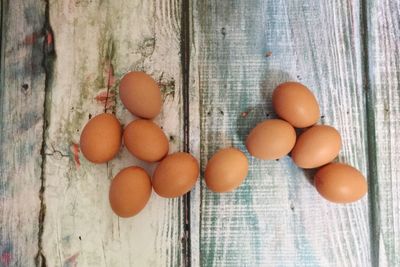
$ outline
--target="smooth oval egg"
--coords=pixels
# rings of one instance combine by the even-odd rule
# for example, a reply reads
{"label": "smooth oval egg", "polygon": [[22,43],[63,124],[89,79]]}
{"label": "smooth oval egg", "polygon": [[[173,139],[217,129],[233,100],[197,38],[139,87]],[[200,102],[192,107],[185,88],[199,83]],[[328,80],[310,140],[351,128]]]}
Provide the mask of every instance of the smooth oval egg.
{"label": "smooth oval egg", "polygon": [[81,133],[80,140],[80,149],[85,158],[94,163],[104,163],[114,158],[117,154],[121,146],[121,139],[122,131],[120,123],[116,117],[111,114],[104,113],[94,117],[86,124]]}
{"label": "smooth oval egg", "polygon": [[366,180],[360,171],[349,165],[340,163],[331,163],[319,169],[314,178],[315,187],[322,197],[332,202],[339,203],[349,203],[354,202],[362,198],[367,192],[368,186]]}
{"label": "smooth oval egg", "polygon": [[127,73],[120,82],[119,89],[119,95],[122,102],[125,107],[133,114],[139,117],[149,119],[156,117],[160,112],[162,105],[162,99],[160,90],[159,86],[155,80],[150,76],[146,73],[137,71]]}
{"label": "smooth oval egg", "polygon": [[139,213],[147,204],[150,198],[152,189],[150,176],[142,168],[133,166],[122,169],[114,178],[111,183],[109,193],[109,199],[112,210],[120,217],[130,217]]}
{"label": "smooth oval egg", "polygon": [[308,127],[315,124],[319,120],[320,116],[320,111],[318,103],[314,95],[307,87],[300,83],[296,82],[286,82],[279,85],[273,92],[272,101],[274,109],[278,116],[287,121],[295,127],[299,128],[303,128]]}
{"label": "smooth oval egg", "polygon": [[157,167],[154,173],[152,182],[154,190],[160,196],[168,198],[178,197],[183,195],[190,191],[193,187],[198,179],[199,173],[199,164],[197,160],[191,154],[183,152],[179,152],[169,155],[163,159]]}
{"label": "smooth oval egg", "polygon": [[241,185],[248,173],[248,162],[247,158],[244,153],[237,149],[232,147],[222,149],[215,153],[208,162],[206,167],[205,174],[205,181],[208,188],[213,191],[219,193],[232,191]]}
{"label": "smooth oval egg", "polygon": [[334,128],[330,126],[322,125],[317,125],[310,128],[300,135],[297,140],[296,144],[291,153],[292,158],[296,165],[302,168],[306,169],[319,167],[328,163],[335,159],[339,153],[341,146],[341,138],[339,132]]}
{"label": "smooth oval egg", "polygon": [[296,140],[296,134],[294,129],[288,122],[278,119],[272,119],[270,120],[266,120],[260,123],[251,131],[246,140],[246,146],[250,154],[255,157],[261,159],[267,160],[278,159],[286,155],[291,151],[295,144]]}
{"label": "smooth oval egg", "polygon": [[134,156],[141,160],[149,162],[155,162],[161,160],[168,153],[169,147],[168,139],[160,127],[156,124],[149,120],[139,119],[132,122],[127,125],[124,131],[123,136],[124,143],[129,152]]}

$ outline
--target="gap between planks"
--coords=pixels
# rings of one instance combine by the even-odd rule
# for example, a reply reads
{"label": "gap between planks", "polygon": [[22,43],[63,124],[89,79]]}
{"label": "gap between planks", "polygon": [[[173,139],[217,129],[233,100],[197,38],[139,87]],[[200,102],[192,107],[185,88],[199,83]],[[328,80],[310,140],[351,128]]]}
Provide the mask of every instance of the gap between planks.
{"label": "gap between planks", "polygon": [[39,193],[40,207],[38,218],[38,223],[39,227],[38,234],[38,250],[35,259],[35,266],[46,267],[47,263],[46,258],[43,252],[43,240],[44,224],[46,213],[46,204],[44,198],[46,177],[45,179],[46,155],[45,151],[46,147],[46,139],[48,124],[47,119],[49,115],[50,97],[50,90],[52,82],[53,64],[55,59],[54,40],[54,35],[50,23],[50,16],[49,11],[50,5],[49,0],[45,0],[45,18],[42,30],[42,35],[45,36],[43,43],[43,59],[42,66],[45,72],[45,85],[44,89],[45,91],[43,113],[42,117],[43,119],[42,142],[41,149],[41,160],[40,187]]}
{"label": "gap between planks", "polygon": [[[190,126],[189,119],[190,121],[189,113],[190,97],[189,93],[190,73],[190,19],[190,0],[182,0],[181,9],[181,57],[182,79],[183,114],[183,145],[184,151],[190,153]],[[183,196],[184,219],[183,226],[184,232],[183,257],[184,257],[183,262],[185,266],[191,266],[191,222],[190,211],[191,213],[190,191]]]}
{"label": "gap between planks", "polygon": [[361,25],[361,44],[363,56],[361,57],[362,65],[363,88],[365,93],[366,112],[367,154],[368,198],[370,229],[370,246],[371,262],[372,266],[379,266],[379,239],[380,225],[378,213],[379,213],[378,176],[377,166],[375,126],[374,105],[372,88],[370,87],[371,81],[369,65],[370,60],[369,59],[369,32],[368,17],[369,13],[368,4],[371,0],[360,0],[361,17],[360,21]]}

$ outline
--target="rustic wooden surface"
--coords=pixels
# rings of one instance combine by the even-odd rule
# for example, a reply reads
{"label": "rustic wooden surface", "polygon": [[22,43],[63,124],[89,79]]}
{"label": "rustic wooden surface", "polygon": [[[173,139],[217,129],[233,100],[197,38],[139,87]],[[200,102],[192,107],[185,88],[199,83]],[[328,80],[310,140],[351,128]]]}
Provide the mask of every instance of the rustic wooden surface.
{"label": "rustic wooden surface", "polygon": [[[400,266],[399,192],[400,132],[399,70],[400,6],[398,1],[381,0],[291,1],[256,0],[242,1],[156,1],[124,0],[14,1],[2,0],[1,6],[0,169],[0,266],[356,266]],[[79,153],[79,133],[89,117],[103,112],[108,91],[107,112],[115,112],[124,124],[134,119],[122,106],[117,95],[118,80],[129,70],[144,70],[159,81],[164,97],[163,113],[156,120],[164,129],[171,142],[171,151],[188,149],[200,159],[203,171],[209,156],[219,148],[234,145],[245,151],[243,141],[251,127],[263,119],[276,117],[271,108],[271,91],[281,81],[296,80],[310,86],[320,102],[322,114],[321,123],[335,126],[342,133],[344,145],[338,160],[354,165],[367,175],[370,185],[369,196],[352,205],[334,205],[320,198],[311,184],[312,172],[304,172],[294,166],[289,156],[278,161],[262,162],[249,157],[251,166],[247,180],[236,192],[218,195],[210,192],[200,180],[188,199],[165,200],[153,194],[150,204],[140,215],[130,219],[118,219],[109,207],[107,194],[110,180],[121,168],[134,164],[145,166],[123,149],[116,159],[105,165],[92,165]],[[145,167],[151,172],[154,166]]]}
{"label": "rustic wooden surface", "polygon": [[[261,120],[275,116],[271,106],[271,94],[276,85],[286,80],[296,80],[308,85],[315,93],[319,101],[323,117],[320,122],[335,126],[342,135],[344,145],[338,160],[352,164],[366,172],[367,153],[366,146],[366,110],[362,77],[359,19],[359,2],[333,1],[311,5],[309,1],[253,1],[221,2],[197,1],[198,23],[199,71],[200,80],[202,163],[219,148],[232,145],[246,150],[243,142],[250,129]],[[368,204],[366,199],[351,205],[334,205],[322,199],[310,183],[310,173],[295,167],[289,157],[276,161],[262,161],[249,157],[251,169],[246,181],[237,191],[227,194],[213,194],[203,186],[201,202],[201,236],[200,241],[201,263],[205,266],[368,266],[370,259]]]}
{"label": "rustic wooden surface", "polygon": [[28,0],[23,2],[11,1],[2,1],[1,8],[1,68],[0,107],[0,260],[0,266],[33,266],[38,258],[39,217],[41,206],[39,192],[41,188],[42,164],[41,150],[42,146],[43,120],[45,89],[45,71],[42,64],[44,59],[43,45],[45,38],[45,5],[41,2]]}
{"label": "rustic wooden surface", "polygon": [[369,116],[371,168],[370,172],[375,178],[372,188],[371,200],[374,215],[373,234],[375,245],[373,250],[376,263],[382,266],[400,266],[400,177],[400,57],[400,1],[373,0],[368,2],[366,13],[367,21],[366,42],[368,50],[368,62],[367,67],[369,87]]}
{"label": "rustic wooden surface", "polygon": [[[129,123],[133,118],[120,102],[116,90],[120,78],[129,70],[143,70],[152,75],[161,85],[163,91],[164,103],[163,111],[157,120],[171,140],[170,152],[182,149],[181,75],[179,51],[180,51],[180,1],[157,1],[150,3],[139,1],[59,1],[50,3],[50,20],[55,37],[57,57],[55,61],[52,76],[52,90],[48,106],[49,124],[46,140],[47,155],[45,166],[45,202],[47,207],[44,225],[43,248],[49,266],[157,266],[164,265],[179,266],[183,262],[181,241],[183,220],[181,199],[166,200],[153,194],[149,206],[135,218],[122,220],[113,214],[108,204],[108,192],[110,179],[124,167],[132,165],[147,166],[130,156],[125,147],[115,160],[103,165],[95,165],[85,160],[77,150],[76,145],[79,141],[80,131],[91,115],[95,115],[103,112],[108,87],[111,96],[107,104],[109,112],[115,111],[124,124]],[[146,167],[151,172],[155,166]]]}

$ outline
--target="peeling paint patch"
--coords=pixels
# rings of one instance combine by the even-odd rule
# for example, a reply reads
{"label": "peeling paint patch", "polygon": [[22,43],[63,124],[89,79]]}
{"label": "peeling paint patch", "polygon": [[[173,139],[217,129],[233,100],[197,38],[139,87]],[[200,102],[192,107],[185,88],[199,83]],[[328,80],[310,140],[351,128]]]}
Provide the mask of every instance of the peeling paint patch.
{"label": "peeling paint patch", "polygon": [[76,261],[79,255],[79,252],[76,253],[66,259],[63,266],[66,267],[76,267],[77,265],[77,261]]}
{"label": "peeling paint patch", "polygon": [[8,242],[6,242],[6,243],[3,247],[0,243],[0,264],[1,262],[0,266],[2,266],[6,267],[10,266],[10,264],[12,260],[12,245]]}
{"label": "peeling paint patch", "polygon": [[70,146],[70,150],[73,156],[73,158],[77,168],[81,167],[80,166],[80,162],[79,155],[80,151],[79,146],[78,144],[73,144]]}
{"label": "peeling paint patch", "polygon": [[114,86],[116,81],[116,77],[114,75],[114,68],[112,63],[108,61],[107,63],[106,61],[106,67],[104,71],[104,76],[106,77],[105,81],[107,81],[106,84],[104,84],[105,87],[110,88]]}
{"label": "peeling paint patch", "polygon": [[39,34],[35,32],[31,34],[29,34],[27,35],[24,40],[24,44],[27,45],[33,45],[37,40],[39,36]]}
{"label": "peeling paint patch", "polygon": [[3,252],[1,256],[1,260],[2,266],[9,266],[12,257],[10,252]]}
{"label": "peeling paint patch", "polygon": [[47,45],[51,45],[53,42],[53,36],[51,32],[48,32],[46,38]]}
{"label": "peeling paint patch", "polygon": [[105,90],[101,91],[95,96],[95,100],[101,105],[104,106],[106,110],[111,109],[115,106],[115,101],[114,97],[115,95],[113,92]]}

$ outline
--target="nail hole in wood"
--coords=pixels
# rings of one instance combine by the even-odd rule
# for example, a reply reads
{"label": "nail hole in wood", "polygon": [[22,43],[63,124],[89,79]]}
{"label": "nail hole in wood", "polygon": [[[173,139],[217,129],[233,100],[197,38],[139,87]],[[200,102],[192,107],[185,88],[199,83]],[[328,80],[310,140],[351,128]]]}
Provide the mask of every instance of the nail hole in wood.
{"label": "nail hole in wood", "polygon": [[290,204],[290,208],[293,212],[295,209],[295,207],[293,203]]}
{"label": "nail hole in wood", "polygon": [[22,83],[21,89],[22,87],[22,91],[26,96],[29,92],[29,85],[25,83],[23,85]]}
{"label": "nail hole in wood", "polygon": [[222,29],[221,27],[221,33],[223,36],[224,38],[226,35],[226,30],[224,26]]}

